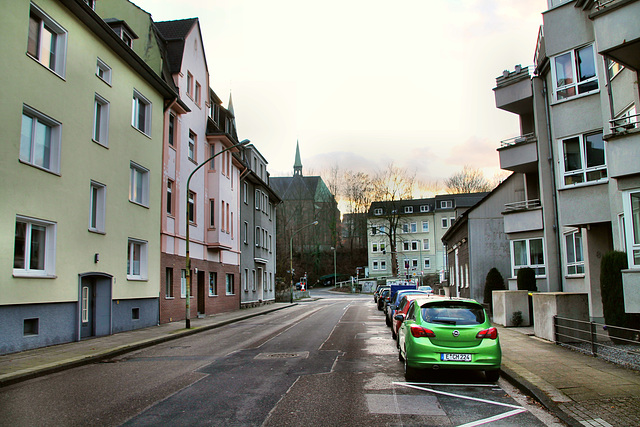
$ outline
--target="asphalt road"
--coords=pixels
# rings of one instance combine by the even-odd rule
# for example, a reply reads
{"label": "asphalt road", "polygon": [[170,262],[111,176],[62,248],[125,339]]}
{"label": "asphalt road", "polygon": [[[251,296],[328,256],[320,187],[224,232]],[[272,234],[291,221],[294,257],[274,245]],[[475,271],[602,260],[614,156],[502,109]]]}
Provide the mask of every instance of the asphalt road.
{"label": "asphalt road", "polygon": [[426,377],[424,383],[405,383],[394,343],[381,315],[370,296],[341,295],[311,290],[318,300],[142,350],[102,363],[90,365],[0,389],[0,425],[15,426],[79,425],[276,426],[480,425],[490,421],[490,425],[529,426],[552,423],[544,412],[501,383],[488,383],[482,374],[462,373],[440,373]]}

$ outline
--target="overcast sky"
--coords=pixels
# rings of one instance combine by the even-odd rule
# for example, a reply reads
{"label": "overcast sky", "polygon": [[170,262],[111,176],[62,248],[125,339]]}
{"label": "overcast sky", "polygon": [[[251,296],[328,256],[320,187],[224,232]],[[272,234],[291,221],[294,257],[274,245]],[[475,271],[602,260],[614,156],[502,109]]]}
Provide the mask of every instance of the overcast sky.
{"label": "overcast sky", "polygon": [[212,87],[226,105],[232,93],[239,139],[248,138],[267,159],[272,177],[292,175],[296,141],[299,140],[304,174],[317,174],[336,165],[342,170],[373,172],[383,169],[391,162],[413,173],[422,181],[441,181],[468,165],[482,169],[489,179],[499,170],[498,149],[500,141],[520,134],[516,115],[496,109],[492,88],[504,69],[513,70],[516,64],[532,65],[542,11],[546,10],[546,0],[399,0],[395,1],[357,0],[132,0],[158,21],[198,17],[201,25]]}

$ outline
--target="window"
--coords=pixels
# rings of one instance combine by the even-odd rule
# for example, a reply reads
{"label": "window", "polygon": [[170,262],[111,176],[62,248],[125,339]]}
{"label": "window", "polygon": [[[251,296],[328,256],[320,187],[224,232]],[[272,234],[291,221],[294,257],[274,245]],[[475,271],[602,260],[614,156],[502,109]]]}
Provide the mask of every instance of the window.
{"label": "window", "polygon": [[420,208],[420,212],[429,212],[429,206],[427,205],[421,205]]}
{"label": "window", "polygon": [[130,201],[144,206],[148,206],[149,200],[149,171],[141,166],[131,162],[130,165],[130,175],[129,198]]}
{"label": "window", "polygon": [[374,215],[382,215],[383,211],[382,213],[382,208],[375,208],[374,211]]}
{"label": "window", "polygon": [[132,109],[132,126],[147,135],[151,135],[151,110],[152,106],[151,102],[134,89]]}
{"label": "window", "polygon": [[429,222],[427,221],[423,221],[422,224],[422,232],[429,232]]}
{"label": "window", "polygon": [[194,192],[190,191],[188,192],[187,207],[187,215],[190,223],[194,223],[195,221],[195,198],[196,196]]}
{"label": "window", "polygon": [[416,233],[417,231],[417,223],[411,223],[410,226],[410,232],[412,233]]}
{"label": "window", "polygon": [[227,273],[226,276],[226,294],[229,295],[233,295],[234,293],[234,275],[232,274]]}
{"label": "window", "polygon": [[186,298],[186,292],[187,288],[186,283],[187,285],[186,273],[186,269],[182,269],[181,272],[181,298]]}
{"label": "window", "polygon": [[248,184],[245,182],[243,182],[243,200],[244,204],[248,204],[248,194],[247,196],[248,188]]}
{"label": "window", "polygon": [[195,161],[196,140],[196,135],[193,131],[189,130],[188,154],[188,158],[193,161]]}
{"label": "window", "polygon": [[128,241],[127,254],[127,279],[132,280],[146,280],[147,276],[147,242],[130,238]]}
{"label": "window", "polygon": [[103,61],[99,58],[97,58],[96,73],[97,76],[106,83],[110,85],[111,85],[112,71],[111,67],[110,67]]}
{"label": "window", "polygon": [[418,265],[418,260],[416,259],[412,259],[411,262],[411,266],[413,270],[417,269]]}
{"label": "window", "polygon": [[255,191],[254,199],[255,205],[255,209],[258,210],[260,209],[260,192],[257,188]]}
{"label": "window", "polygon": [[16,276],[54,276],[55,270],[56,224],[51,222],[18,216],[16,220],[14,246],[14,253],[13,274]]}
{"label": "window", "polygon": [[440,208],[443,209],[448,209],[453,207],[453,202],[452,200],[448,200],[446,201],[441,201],[440,204]]}
{"label": "window", "polygon": [[168,298],[173,298],[173,268],[169,267],[166,267],[165,272],[165,297]]}
{"label": "window", "polygon": [[610,79],[611,79],[617,75],[624,67],[624,66],[619,63],[608,58],[607,57],[606,62],[609,71],[609,75]]}
{"label": "window", "polygon": [[565,186],[569,186],[589,182],[596,182],[606,180],[607,176],[604,141],[600,132],[575,136],[562,140],[560,145],[563,173]]}
{"label": "window", "polygon": [[380,270],[386,270],[386,261],[382,260],[380,262]]}
{"label": "window", "polygon": [[[245,268],[244,271],[243,278],[242,276],[243,287],[243,291],[248,292],[249,271],[249,270]],[[255,270],[254,272],[254,277],[255,275]]]}
{"label": "window", "polygon": [[406,206],[404,209],[404,213],[413,213],[413,207],[411,206]]}
{"label": "window", "polygon": [[593,45],[589,45],[565,53],[552,58],[551,62],[553,77],[554,97],[556,101],[570,98],[582,94],[586,94],[598,90],[598,83]]}
{"label": "window", "polygon": [[67,38],[67,31],[54,21],[39,8],[33,4],[31,4],[29,24],[27,53],[33,58],[57,74],[63,77],[65,76],[65,69]]}
{"label": "window", "polygon": [[217,294],[217,273],[215,272],[209,272],[209,296],[216,296]]}
{"label": "window", "polygon": [[28,319],[24,319],[23,328],[23,336],[35,336],[39,335],[39,318],[30,318]]}
{"label": "window", "polygon": [[431,268],[430,263],[430,258],[429,260],[428,258],[423,260],[424,264],[424,269],[427,270]]}
{"label": "window", "polygon": [[379,266],[378,261],[373,261],[372,266],[373,270],[378,270],[379,268]]}
{"label": "window", "polygon": [[209,228],[215,229],[215,199],[209,199]]}
{"label": "window", "polygon": [[372,252],[378,252],[378,243],[372,243]]}
{"label": "window", "polygon": [[95,94],[94,107],[93,140],[105,146],[108,146],[108,133],[109,111],[109,102],[98,94]]}
{"label": "window", "polygon": [[386,243],[382,242],[380,244],[380,251],[384,253],[386,253]]}
{"label": "window", "polygon": [[638,117],[636,114],[636,110],[635,105],[632,105],[626,109],[615,118],[612,122],[612,132],[618,132],[630,130],[638,127]]}
{"label": "window", "polygon": [[167,180],[166,201],[166,212],[167,214],[172,216],[173,214],[173,193],[174,183],[171,179]]}
{"label": "window", "polygon": [[200,106],[201,100],[201,87],[200,83],[196,82],[195,87],[195,101],[198,106]]}
{"label": "window", "polygon": [[402,232],[405,233],[409,233],[409,224],[403,224],[402,227]]}
{"label": "window", "polygon": [[627,255],[629,268],[640,269],[640,192],[636,190],[623,193],[624,217],[625,222]]}
{"label": "window", "polygon": [[248,242],[248,222],[245,221],[244,223],[243,230],[243,235],[244,233],[243,240],[243,241],[246,245]]}
{"label": "window", "polygon": [[403,251],[409,251],[410,249],[410,242],[406,241],[404,241],[403,244]]}
{"label": "window", "polygon": [[411,250],[414,251],[418,251],[419,249],[419,242],[417,241],[412,241],[411,244]]}
{"label": "window", "polygon": [[566,234],[565,235],[565,241],[567,272],[568,275],[584,274],[584,261],[582,247],[582,239],[581,230],[579,229]]}
{"label": "window", "polygon": [[537,278],[545,276],[545,267],[543,245],[543,238],[533,238],[535,239],[517,240],[511,241],[512,271],[513,277],[517,277],[517,270],[521,268],[528,267],[534,269]]}
{"label": "window", "polygon": [[448,222],[448,218],[443,218],[441,219],[442,227],[443,228],[448,228],[449,224]]}
{"label": "window", "polygon": [[188,95],[193,98],[193,76],[189,71],[187,74],[187,95]]}
{"label": "window", "polygon": [[423,239],[423,250],[430,250],[430,240],[428,238],[424,238],[426,239]]}
{"label": "window", "polygon": [[256,270],[252,270],[252,281],[251,285],[252,291],[254,291],[255,293],[257,286],[257,280],[260,275],[261,275],[259,270],[257,274],[256,275]]}
{"label": "window", "polygon": [[106,194],[106,187],[102,184],[92,181],[90,184],[90,206],[89,229],[90,231],[104,233],[105,231]]}
{"label": "window", "polygon": [[174,114],[169,114],[168,133],[168,143],[172,146],[176,145],[175,144],[175,120],[176,118]]}
{"label": "window", "polygon": [[55,173],[59,173],[61,133],[61,125],[60,123],[25,105],[23,108],[19,159],[23,162]]}
{"label": "window", "polygon": [[255,246],[258,247],[260,246],[260,241],[262,233],[261,232],[260,227],[256,227],[255,230]]}

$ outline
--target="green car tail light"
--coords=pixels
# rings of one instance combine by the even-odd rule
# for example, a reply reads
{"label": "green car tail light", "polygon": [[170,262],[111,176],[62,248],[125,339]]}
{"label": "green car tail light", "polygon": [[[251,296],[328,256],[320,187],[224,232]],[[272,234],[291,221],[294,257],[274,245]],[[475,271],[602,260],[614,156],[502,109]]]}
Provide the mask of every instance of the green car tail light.
{"label": "green car tail light", "polygon": [[493,327],[486,329],[479,332],[478,333],[475,338],[482,339],[486,338],[495,340],[498,336],[498,332],[496,328]]}
{"label": "green car tail light", "polygon": [[418,338],[427,337],[431,338],[435,338],[435,334],[432,330],[416,325],[411,325],[410,327],[410,331],[413,337]]}

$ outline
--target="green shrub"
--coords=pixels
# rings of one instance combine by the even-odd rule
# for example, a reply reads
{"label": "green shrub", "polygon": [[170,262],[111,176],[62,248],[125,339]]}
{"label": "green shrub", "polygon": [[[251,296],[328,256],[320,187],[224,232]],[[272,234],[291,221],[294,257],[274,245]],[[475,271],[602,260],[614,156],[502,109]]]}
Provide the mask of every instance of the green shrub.
{"label": "green shrub", "polygon": [[505,285],[503,277],[499,271],[494,266],[488,273],[486,277],[484,291],[484,303],[490,305],[492,313],[493,312],[492,299],[492,292],[496,290],[505,290]]}
{"label": "green shrub", "polygon": [[522,313],[521,311],[516,311],[512,313],[512,317],[511,322],[513,325],[513,326],[517,327],[521,326],[523,322],[523,318]]}
{"label": "green shrub", "polygon": [[[618,251],[610,251],[604,255],[601,262],[600,285],[604,316],[606,325],[617,326],[627,328],[637,328],[640,321],[640,315],[636,314],[625,314],[622,276],[621,271],[627,268],[627,257],[626,253]],[[615,337],[630,339],[634,338],[630,332],[621,330],[614,328],[609,328],[609,335],[616,343]]]}
{"label": "green shrub", "polygon": [[525,290],[531,292],[536,292],[537,290],[536,280],[535,276],[535,272],[532,268],[526,267],[518,270],[517,275],[517,290]]}

